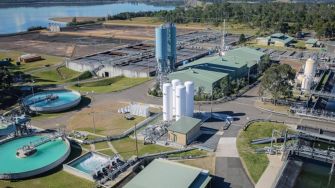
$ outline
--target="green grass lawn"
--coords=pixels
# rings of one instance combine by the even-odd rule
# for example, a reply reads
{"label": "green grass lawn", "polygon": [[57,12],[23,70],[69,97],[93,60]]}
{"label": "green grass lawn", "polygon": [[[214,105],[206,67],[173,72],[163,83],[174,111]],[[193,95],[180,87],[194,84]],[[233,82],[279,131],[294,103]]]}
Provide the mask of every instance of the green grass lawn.
{"label": "green grass lawn", "polygon": [[30,53],[15,51],[11,51],[9,52],[0,52],[0,59],[10,58],[12,59],[11,64],[12,62],[12,66],[8,66],[9,70],[15,74],[17,74],[16,75],[25,73],[31,71],[46,67],[45,66],[45,65],[49,65],[51,66],[61,64],[63,60],[63,58],[54,56],[39,54],[42,58],[43,59],[38,61],[25,63],[22,62],[21,65],[17,66],[16,64],[17,60],[18,57],[24,54],[28,54]]}
{"label": "green grass lawn", "polygon": [[56,69],[57,68],[37,72],[31,75],[27,75],[25,79],[25,82],[31,82],[32,78],[35,82],[33,85],[53,84],[58,84],[72,82],[77,81],[79,76],[79,80],[83,80],[92,78],[92,75],[87,71],[80,73],[76,71],[74,71],[66,67],[60,67],[59,69],[61,73],[66,79],[60,76]]}
{"label": "green grass lawn", "polygon": [[76,106],[70,109],[66,110],[62,112],[54,113],[42,114],[38,114],[38,116],[37,117],[35,113],[27,114],[31,116],[31,119],[40,119],[53,117],[65,114],[65,113],[70,112],[76,111],[87,106],[92,102],[92,98],[89,96],[83,95],[82,94],[80,103]]}
{"label": "green grass lawn", "polygon": [[[86,92],[90,92],[94,91],[96,93],[103,93],[117,91],[123,90],[132,87],[130,86],[135,86],[150,80],[153,78],[132,78],[121,76],[117,76],[119,77],[114,77],[96,81],[91,82],[87,82],[79,84],[80,88],[80,90]],[[73,84],[68,87],[70,89],[77,90],[79,89],[78,84]]]}
{"label": "green grass lawn", "polygon": [[109,146],[107,142],[99,142],[94,144],[95,146],[95,150],[109,148]]}
{"label": "green grass lawn", "polygon": [[305,44],[307,44],[303,41],[299,41],[296,46],[297,47],[305,47]]}
{"label": "green grass lawn", "polygon": [[86,149],[91,150],[91,146],[89,145],[80,145],[81,147]]}
{"label": "green grass lawn", "polygon": [[258,154],[253,151],[258,148],[263,148],[266,146],[270,146],[270,144],[264,144],[252,145],[251,140],[257,139],[265,137],[271,137],[273,129],[284,131],[286,130],[287,126],[283,124],[268,122],[258,122],[250,125],[246,131],[242,131],[237,140],[237,146],[240,157],[242,158],[251,176],[256,184],[260,178],[267,167],[269,162],[268,157],[264,154]]}
{"label": "green grass lawn", "polygon": [[102,150],[97,152],[102,153],[109,156],[115,156],[115,154],[112,150],[108,149],[106,150]]}
{"label": "green grass lawn", "polygon": [[[70,188],[74,187],[89,188],[93,187],[97,184],[95,183],[87,180],[76,176],[66,172],[62,170],[62,164],[53,169],[35,177],[27,179],[14,182],[0,180],[0,187],[3,188],[11,187],[20,188],[34,187],[35,188],[58,187],[66,187]],[[69,156],[64,163],[66,163],[83,154],[87,153],[81,149],[75,148],[77,147],[71,147],[71,152]]]}
{"label": "green grass lawn", "polygon": [[321,82],[316,89],[316,91],[320,91],[323,87],[326,82],[329,72],[329,70],[327,70],[325,74],[324,74],[322,79]]}
{"label": "green grass lawn", "polygon": [[186,157],[190,155],[195,156],[207,155],[209,153],[206,151],[201,151],[197,149],[196,149],[194,150],[193,150],[181,153],[171,154],[167,156],[170,157],[181,157],[179,156],[183,157]]}
{"label": "green grass lawn", "polygon": [[[129,138],[125,138],[123,139],[112,141],[111,142],[113,146],[120,155],[125,159],[127,159],[134,155],[136,155],[136,143],[134,139]],[[177,150],[173,148],[165,147],[153,144],[143,145],[143,142],[138,140],[138,151],[139,155],[150,154],[168,151],[175,150]]]}

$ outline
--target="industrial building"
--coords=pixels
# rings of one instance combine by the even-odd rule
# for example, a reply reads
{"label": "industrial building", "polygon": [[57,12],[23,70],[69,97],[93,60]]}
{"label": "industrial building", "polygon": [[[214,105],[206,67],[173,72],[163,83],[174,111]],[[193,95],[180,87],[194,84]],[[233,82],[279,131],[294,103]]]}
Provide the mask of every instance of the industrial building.
{"label": "industrial building", "polygon": [[290,45],[294,39],[294,38],[281,33],[276,33],[264,38],[258,38],[257,43],[260,45],[269,46],[273,46],[286,47]]}
{"label": "industrial building", "polygon": [[200,129],[200,124],[201,120],[199,119],[183,116],[178,121],[171,125],[168,129],[169,140],[177,143],[183,145],[187,145],[191,143],[193,141],[201,134]]}
{"label": "industrial building", "polygon": [[308,48],[317,47],[318,45],[318,40],[316,39],[308,39],[305,43],[305,47]]}
{"label": "industrial building", "polygon": [[185,188],[210,188],[210,182],[211,178],[209,174],[209,171],[179,163],[173,162],[168,160],[160,159],[155,159],[129,182],[123,187],[126,188]]}
{"label": "industrial building", "polygon": [[178,71],[169,74],[169,80],[178,79],[183,83],[187,81],[191,81],[194,82],[194,87],[197,88],[201,86],[205,87],[205,93],[212,93],[212,88],[218,86],[220,81],[225,77],[228,76],[233,79],[240,78],[247,75],[248,71],[252,70],[265,54],[265,53],[254,50],[247,48],[239,48],[234,50],[226,51],[226,56],[217,56],[205,58],[200,59],[188,64],[179,67]]}

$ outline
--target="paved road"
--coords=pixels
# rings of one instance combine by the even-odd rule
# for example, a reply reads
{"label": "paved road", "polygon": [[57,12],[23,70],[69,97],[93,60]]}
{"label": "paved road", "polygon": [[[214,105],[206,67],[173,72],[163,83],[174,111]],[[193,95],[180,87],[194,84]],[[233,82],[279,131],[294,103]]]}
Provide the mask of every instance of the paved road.
{"label": "paved road", "polygon": [[[257,94],[258,87],[255,87],[244,95],[244,96],[234,101],[218,104],[213,104],[213,112],[227,114],[233,117],[234,121],[228,130],[223,133],[222,137],[233,138],[237,136],[243,125],[250,119],[264,118],[284,121],[291,124],[305,124],[311,126],[326,127],[335,130],[335,124],[333,123],[316,121],[314,120],[297,118],[273,114],[266,112],[262,112],[253,105],[255,101],[259,98]],[[235,156],[235,157],[220,155],[216,159],[215,177],[212,186],[218,188],[242,188],[254,187],[247,175],[242,165],[239,157]],[[89,105],[94,107],[103,104],[114,102],[128,102],[135,101],[133,102],[162,105],[162,101],[158,99],[153,98],[146,95],[146,91],[154,85],[154,81],[150,81],[145,83],[120,92],[116,92],[100,94],[90,93],[88,94],[93,98],[93,102]],[[32,120],[32,125],[42,128],[55,128],[64,127],[68,119],[77,112],[75,111],[63,115],[52,118],[37,120]],[[210,111],[212,105],[209,104],[201,106],[201,111]],[[194,107],[198,110],[198,105]]]}

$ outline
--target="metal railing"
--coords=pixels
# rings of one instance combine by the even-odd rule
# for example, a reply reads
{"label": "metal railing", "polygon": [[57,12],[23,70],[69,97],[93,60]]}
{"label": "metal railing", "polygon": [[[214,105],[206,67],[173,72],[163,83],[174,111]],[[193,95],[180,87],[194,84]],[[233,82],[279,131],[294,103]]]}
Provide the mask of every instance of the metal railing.
{"label": "metal railing", "polygon": [[257,122],[271,122],[280,123],[284,124],[284,121],[273,120],[267,119],[253,119],[255,120],[251,120],[246,123],[243,127],[242,129],[245,131],[246,131],[250,124]]}

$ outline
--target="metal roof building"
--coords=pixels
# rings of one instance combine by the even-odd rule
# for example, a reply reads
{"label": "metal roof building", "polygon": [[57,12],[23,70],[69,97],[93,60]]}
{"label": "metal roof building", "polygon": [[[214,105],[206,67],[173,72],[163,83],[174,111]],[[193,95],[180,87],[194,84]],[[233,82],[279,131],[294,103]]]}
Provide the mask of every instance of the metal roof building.
{"label": "metal roof building", "polygon": [[209,183],[211,179],[207,170],[202,170],[202,169],[175,162],[170,161],[162,159],[155,159],[128,183],[123,188],[206,188]]}
{"label": "metal roof building", "polygon": [[[227,76],[231,77],[233,79],[240,78],[248,73],[248,66],[253,66],[257,63],[253,61],[254,57],[248,58],[248,53],[240,52],[238,50],[230,52],[226,52],[231,54],[231,56],[227,55],[222,57],[217,56],[213,57],[203,58],[190,63],[183,66],[179,67],[179,71],[175,72],[169,74],[169,80],[178,79],[183,83],[187,81],[193,81],[196,88],[203,86],[205,87],[205,93],[211,93],[213,87],[217,86],[222,79]],[[247,51],[246,49],[242,51]]]}
{"label": "metal roof building", "polygon": [[187,145],[196,139],[200,134],[200,124],[201,120],[199,119],[183,116],[176,122],[170,126],[168,128],[168,132],[169,140],[177,143],[183,145]]}

